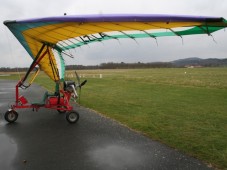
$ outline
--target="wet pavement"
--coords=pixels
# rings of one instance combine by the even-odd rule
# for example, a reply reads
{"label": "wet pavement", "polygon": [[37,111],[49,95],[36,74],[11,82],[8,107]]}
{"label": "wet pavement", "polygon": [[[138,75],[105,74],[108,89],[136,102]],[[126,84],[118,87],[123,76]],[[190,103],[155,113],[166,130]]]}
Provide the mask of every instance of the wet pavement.
{"label": "wet pavement", "polygon": [[[80,120],[75,124],[69,124],[66,120],[64,114],[60,114],[54,110],[40,109],[37,113],[29,109],[18,110],[19,116],[17,121],[13,124],[9,124],[3,119],[9,103],[15,100],[15,91],[14,87],[17,82],[11,81],[6,81],[0,80],[0,169],[5,170],[18,170],[22,169],[31,170],[92,170],[146,170],[155,169],[153,170],[164,169],[186,169],[190,170],[203,169],[209,169],[204,163],[157,142],[150,139],[121,125],[115,121],[104,117],[88,109],[78,106],[74,108],[80,113]],[[32,85],[29,90],[21,92],[31,101],[37,101],[41,100],[45,90],[37,85]]]}

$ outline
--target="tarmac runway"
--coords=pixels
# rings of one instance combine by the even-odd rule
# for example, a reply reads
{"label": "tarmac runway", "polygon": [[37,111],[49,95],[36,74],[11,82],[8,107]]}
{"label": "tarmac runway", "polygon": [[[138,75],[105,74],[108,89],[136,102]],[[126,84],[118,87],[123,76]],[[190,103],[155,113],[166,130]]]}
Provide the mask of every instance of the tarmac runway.
{"label": "tarmac runway", "polygon": [[[9,124],[4,120],[4,113],[7,111],[9,103],[15,100],[15,81],[0,80],[0,170],[18,170],[22,169],[31,170],[127,170],[165,170],[194,170],[199,169],[203,170],[210,169],[207,165],[198,160],[150,139],[137,132],[135,132],[117,122],[103,116],[83,107],[75,105],[75,109],[80,113],[80,120],[75,124],[69,124],[66,120],[64,114],[60,114],[54,110],[41,109],[37,112],[33,112],[32,109],[24,109],[18,110],[19,115],[18,119],[15,123]],[[28,90],[20,92],[27,97],[29,101],[40,101],[45,91],[46,90],[36,85],[32,85]]]}

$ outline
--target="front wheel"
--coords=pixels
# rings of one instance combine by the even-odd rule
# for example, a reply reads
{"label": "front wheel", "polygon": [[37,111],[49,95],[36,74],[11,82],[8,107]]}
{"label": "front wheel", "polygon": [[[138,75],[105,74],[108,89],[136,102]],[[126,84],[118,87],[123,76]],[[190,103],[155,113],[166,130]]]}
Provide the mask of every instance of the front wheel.
{"label": "front wheel", "polygon": [[14,110],[11,109],[7,111],[4,116],[5,120],[9,122],[10,123],[12,123],[16,121],[18,117],[18,113]]}
{"label": "front wheel", "polygon": [[71,111],[67,113],[66,114],[66,120],[70,123],[76,123],[79,119],[79,113],[75,111]]}

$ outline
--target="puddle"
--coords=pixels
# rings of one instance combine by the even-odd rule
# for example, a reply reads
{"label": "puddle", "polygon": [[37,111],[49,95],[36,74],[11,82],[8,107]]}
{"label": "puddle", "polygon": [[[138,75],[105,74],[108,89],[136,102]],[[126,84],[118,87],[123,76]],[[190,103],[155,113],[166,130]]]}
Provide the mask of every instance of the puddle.
{"label": "puddle", "polygon": [[0,161],[1,169],[13,169],[12,163],[14,159],[17,152],[17,145],[13,140],[13,139],[8,137],[8,136],[4,134],[0,134],[0,159],[1,157]]}
{"label": "puddle", "polygon": [[[0,119],[0,127],[1,127],[6,125],[6,121],[1,121]],[[1,135],[0,137],[0,142],[1,140]]]}
{"label": "puddle", "polygon": [[110,145],[97,149],[93,150],[89,155],[94,162],[100,167],[108,167],[110,169],[116,169],[129,168],[129,169],[137,166],[141,164],[141,155],[136,150],[122,146],[116,145]]}

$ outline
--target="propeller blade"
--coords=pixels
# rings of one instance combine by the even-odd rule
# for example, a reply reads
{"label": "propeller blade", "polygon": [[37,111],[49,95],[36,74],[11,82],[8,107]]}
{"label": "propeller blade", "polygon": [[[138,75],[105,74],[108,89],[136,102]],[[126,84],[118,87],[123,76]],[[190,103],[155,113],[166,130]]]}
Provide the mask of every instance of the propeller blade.
{"label": "propeller blade", "polygon": [[80,87],[84,86],[87,82],[87,80],[84,80],[80,85]]}
{"label": "propeller blade", "polygon": [[78,83],[79,85],[80,83],[80,78],[75,69],[75,73]]}
{"label": "propeller blade", "polygon": [[79,89],[79,93],[78,98],[79,98],[78,103],[80,103],[81,93],[81,87],[80,82],[80,78],[77,72],[76,71],[75,69],[75,73],[77,80]]}

